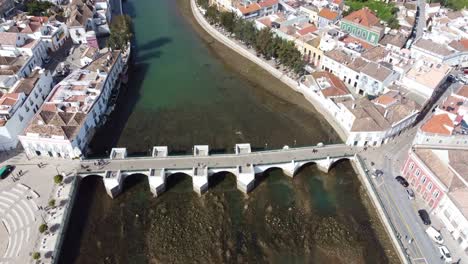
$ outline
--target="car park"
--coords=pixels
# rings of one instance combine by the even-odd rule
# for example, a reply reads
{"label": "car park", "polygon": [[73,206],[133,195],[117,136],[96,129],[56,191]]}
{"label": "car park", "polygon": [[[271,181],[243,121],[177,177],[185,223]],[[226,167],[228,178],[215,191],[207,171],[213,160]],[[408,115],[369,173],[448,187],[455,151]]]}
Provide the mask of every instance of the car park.
{"label": "car park", "polygon": [[439,251],[441,255],[441,259],[442,259],[447,263],[448,263],[452,262],[452,258],[450,253],[447,247],[445,246],[439,246]]}
{"label": "car park", "polygon": [[426,229],[426,233],[427,233],[429,237],[437,243],[439,244],[443,244],[444,240],[443,240],[442,236],[439,231],[438,231],[433,227],[431,226]]}
{"label": "car park", "polygon": [[408,197],[409,200],[413,200],[415,199],[415,195],[413,190],[411,189],[406,189],[406,190]]}
{"label": "car park", "polygon": [[406,187],[410,186],[408,185],[410,184],[406,181],[407,180],[402,177],[402,176],[398,176],[394,178],[403,186]]}
{"label": "car park", "polygon": [[14,166],[8,165],[6,165],[0,168],[0,179],[4,179],[5,178],[14,170]]}
{"label": "car park", "polygon": [[421,219],[425,225],[430,225],[431,223],[431,221],[429,215],[426,210],[422,209],[418,211],[418,213]]}

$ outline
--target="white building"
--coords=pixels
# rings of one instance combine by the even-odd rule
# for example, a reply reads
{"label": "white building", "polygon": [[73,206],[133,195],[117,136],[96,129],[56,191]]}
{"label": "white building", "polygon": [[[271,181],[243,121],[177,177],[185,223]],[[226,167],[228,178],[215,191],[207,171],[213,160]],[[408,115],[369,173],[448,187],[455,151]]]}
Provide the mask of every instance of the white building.
{"label": "white building", "polygon": [[370,95],[378,95],[382,93],[386,87],[399,78],[399,74],[391,69],[379,63],[370,62],[361,69],[359,82],[357,87],[357,91],[359,94]]}
{"label": "white building", "polygon": [[468,85],[466,85],[461,87],[458,91],[450,96],[438,107],[434,113],[418,130],[413,143],[419,145],[423,145],[447,147],[462,147],[467,148],[468,146]]}
{"label": "white building", "polygon": [[70,37],[72,38],[74,44],[79,44],[86,43],[93,47],[98,48],[97,36],[101,36],[108,35],[110,32],[109,24],[111,17],[111,13],[110,6],[107,0],[92,1],[90,0],[74,0],[66,7],[66,12],[67,20],[66,24],[69,30]]}
{"label": "white building", "polygon": [[74,158],[80,157],[86,153],[86,147],[94,134],[96,127],[104,122],[109,101],[113,90],[118,88],[120,80],[120,74],[124,66],[120,51],[111,51],[104,54],[87,66],[73,72],[58,84],[54,88],[47,100],[19,138],[27,156],[47,156],[51,157]]}
{"label": "white building", "polygon": [[[466,64],[468,61],[468,53],[465,47],[460,51],[446,44],[441,44],[436,42],[429,39],[425,39],[421,38],[415,42],[412,46],[411,51],[411,57],[418,60],[423,57],[428,58],[428,59],[437,63],[444,63],[451,66],[454,66],[462,64]],[[452,42],[454,47],[459,47],[459,45],[456,45],[456,41]]]}
{"label": "white building", "polygon": [[34,115],[36,113],[51,90],[53,81],[51,74],[47,71],[35,69],[30,76],[17,81],[10,92],[3,94],[0,99],[0,151],[16,148],[18,141],[18,135],[23,132],[24,129]]}
{"label": "white building", "polygon": [[339,103],[341,111],[339,115],[342,121],[342,125],[349,135],[345,144],[359,146],[378,146],[385,143],[391,138],[400,134],[402,130],[408,128],[415,120],[419,112],[420,106],[413,101],[403,96],[397,91],[390,91],[371,101],[365,98],[361,98],[354,101],[347,101]]}
{"label": "white building", "polygon": [[61,47],[69,36],[68,29],[65,24],[56,20],[50,20],[46,17],[24,16],[25,17],[18,18],[15,24],[11,26],[8,30],[11,31],[15,30],[15,28],[20,32],[27,35],[33,39],[39,39],[43,41],[48,51],[55,51]]}

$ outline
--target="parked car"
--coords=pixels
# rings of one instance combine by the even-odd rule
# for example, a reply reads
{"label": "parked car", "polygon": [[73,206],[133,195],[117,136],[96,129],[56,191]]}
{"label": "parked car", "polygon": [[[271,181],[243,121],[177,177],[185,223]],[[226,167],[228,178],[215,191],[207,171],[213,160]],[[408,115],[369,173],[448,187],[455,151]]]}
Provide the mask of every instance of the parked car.
{"label": "parked car", "polygon": [[429,215],[426,210],[422,209],[418,211],[418,213],[421,219],[425,225],[430,225],[431,223],[431,221]]}
{"label": "parked car", "polygon": [[415,195],[413,190],[411,189],[406,189],[406,190],[408,197],[409,200],[413,200],[415,199]]}
{"label": "parked car", "polygon": [[14,170],[14,166],[8,165],[6,165],[0,168],[0,179],[4,179],[5,178]]}
{"label": "parked car", "polygon": [[447,247],[445,246],[440,246],[438,247],[441,255],[441,259],[442,259],[447,263],[448,263],[452,262],[452,258],[450,253]]}
{"label": "parked car", "polygon": [[426,232],[432,240],[439,244],[443,244],[444,241],[439,231],[438,231],[433,227],[431,226],[426,229]]}
{"label": "parked car", "polygon": [[409,185],[409,184],[406,180],[406,179],[401,176],[398,176],[394,178],[403,186],[406,187],[410,186]]}

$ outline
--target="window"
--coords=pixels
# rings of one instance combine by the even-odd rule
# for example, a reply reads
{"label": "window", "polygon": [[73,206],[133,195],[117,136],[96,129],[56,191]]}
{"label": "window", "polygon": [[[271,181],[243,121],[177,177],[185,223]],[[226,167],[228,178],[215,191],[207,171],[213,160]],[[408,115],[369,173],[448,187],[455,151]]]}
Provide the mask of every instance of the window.
{"label": "window", "polygon": [[24,118],[23,116],[19,115],[19,119],[21,123],[22,122]]}
{"label": "window", "polygon": [[29,102],[32,107],[33,105],[34,104],[32,100],[30,98]]}
{"label": "window", "polygon": [[410,169],[411,172],[414,168],[414,162],[411,162],[409,167]]}
{"label": "window", "polygon": [[37,97],[39,96],[37,92],[34,92],[34,93],[35,98],[39,98]]}
{"label": "window", "polygon": [[427,186],[428,191],[431,191],[433,186],[432,182],[429,182]]}
{"label": "window", "polygon": [[434,198],[438,198],[440,193],[439,190],[436,190],[433,194],[433,196]]}
{"label": "window", "polygon": [[27,106],[25,106],[26,112],[29,112],[30,108]]}
{"label": "window", "polygon": [[421,180],[421,183],[424,184],[426,182],[427,178],[426,176],[423,176]]}
{"label": "window", "polygon": [[420,174],[420,169],[417,169],[415,173],[415,174],[418,178]]}

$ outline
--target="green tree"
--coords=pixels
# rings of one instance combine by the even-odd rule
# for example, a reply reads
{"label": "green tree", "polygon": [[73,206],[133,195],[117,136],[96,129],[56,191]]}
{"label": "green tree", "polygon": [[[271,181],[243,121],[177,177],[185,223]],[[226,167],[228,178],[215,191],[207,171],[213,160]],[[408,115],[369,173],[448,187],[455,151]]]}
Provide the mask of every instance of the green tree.
{"label": "green tree", "polygon": [[132,25],[130,16],[126,15],[119,15],[114,17],[111,23],[110,28],[110,35],[107,44],[107,46],[115,50],[121,50],[126,49],[132,37]]}
{"label": "green tree", "polygon": [[52,207],[54,207],[56,202],[56,200],[55,199],[51,199],[50,201],[49,199],[48,205]]}
{"label": "green tree", "polygon": [[60,184],[63,180],[63,176],[61,175],[58,175],[54,176],[54,181],[56,184]]}
{"label": "green tree", "polygon": [[209,6],[206,11],[205,16],[209,23],[212,24],[218,24],[219,22],[219,13],[215,6]]}
{"label": "green tree", "polygon": [[35,260],[39,260],[41,256],[39,252],[35,252],[32,254],[32,258]]}
{"label": "green tree", "polygon": [[206,10],[208,8],[209,4],[209,0],[197,0],[197,4],[202,7],[202,8]]}
{"label": "green tree", "polygon": [[54,4],[50,2],[46,1],[41,1],[33,0],[31,1],[30,1],[25,4],[26,8],[26,10],[30,15],[37,16],[47,16],[47,13],[48,9],[54,6]]}
{"label": "green tree", "polygon": [[44,223],[40,225],[39,228],[39,232],[42,233],[43,233],[48,230],[48,228],[47,224]]}
{"label": "green tree", "polygon": [[393,17],[389,19],[388,23],[388,27],[389,27],[393,29],[397,29],[401,26],[400,25],[398,21],[395,17]]}
{"label": "green tree", "polygon": [[220,17],[220,23],[228,32],[233,33],[234,31],[235,23],[237,22],[236,15],[232,12],[221,12]]}
{"label": "green tree", "polygon": [[261,30],[260,29],[256,35],[255,47],[256,51],[263,55],[265,58],[269,59],[274,55],[273,48],[273,34],[269,28],[265,28]]}

